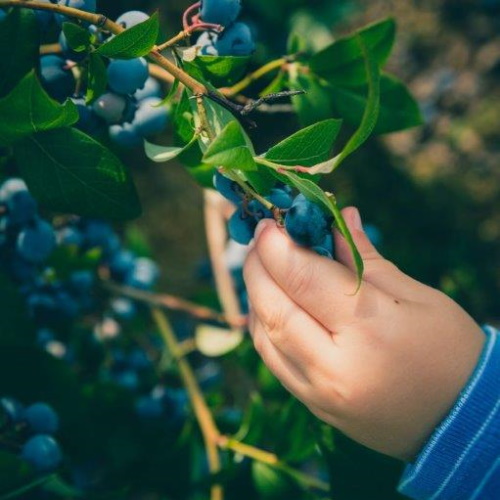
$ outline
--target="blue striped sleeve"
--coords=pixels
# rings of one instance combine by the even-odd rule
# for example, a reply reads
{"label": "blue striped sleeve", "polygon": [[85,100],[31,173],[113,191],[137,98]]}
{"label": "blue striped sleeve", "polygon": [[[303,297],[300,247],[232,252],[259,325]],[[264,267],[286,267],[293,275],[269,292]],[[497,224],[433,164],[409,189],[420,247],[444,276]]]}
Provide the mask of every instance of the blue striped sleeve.
{"label": "blue striped sleeve", "polygon": [[483,351],[474,372],[448,415],[435,431],[415,461],[406,467],[399,486],[399,491],[415,500],[500,500],[500,332],[490,327],[484,327],[487,338]]}

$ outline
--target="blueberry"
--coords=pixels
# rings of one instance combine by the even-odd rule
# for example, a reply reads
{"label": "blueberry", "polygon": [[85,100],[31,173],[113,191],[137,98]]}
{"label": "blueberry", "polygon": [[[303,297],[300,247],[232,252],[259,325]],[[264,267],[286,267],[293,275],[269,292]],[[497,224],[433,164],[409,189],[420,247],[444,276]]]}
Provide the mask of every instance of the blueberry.
{"label": "blueberry", "polygon": [[204,31],[198,38],[195,45],[200,48],[201,55],[206,55],[217,56],[218,53],[215,47],[215,43],[217,42],[218,36],[216,33],[209,31]]}
{"label": "blueberry", "polygon": [[240,0],[202,0],[200,7],[200,16],[203,21],[207,23],[218,24],[224,26],[228,26],[235,21],[239,14],[241,9],[241,4]]}
{"label": "blueberry", "polygon": [[109,92],[100,96],[92,105],[92,109],[96,115],[103,119],[109,124],[116,124],[122,122],[127,105],[127,101],[125,97],[115,93]]}
{"label": "blueberry", "polygon": [[133,270],[136,257],[131,251],[125,250],[121,250],[113,256],[109,263],[109,268],[112,278],[118,281],[123,281],[128,274]]}
{"label": "blueberry", "polygon": [[0,187],[0,203],[6,203],[10,198],[14,194],[21,191],[28,191],[25,181],[19,178],[10,178],[3,183]]}
{"label": "blueberry", "polygon": [[66,67],[67,65],[66,61],[61,57],[54,55],[45,55],[40,58],[40,71],[41,81],[45,89],[50,96],[59,101],[63,101],[74,93],[76,82],[72,72]]}
{"label": "blueberry", "polygon": [[328,220],[325,214],[318,205],[308,200],[300,193],[295,199],[285,218],[285,226],[287,231],[290,236],[297,244],[308,247],[313,247],[319,245],[328,233]]}
{"label": "blueberry", "polygon": [[328,258],[333,259],[334,251],[334,245],[333,236],[330,231],[325,237],[319,244],[313,247],[313,250],[318,254],[324,256]]}
{"label": "blueberry", "polygon": [[26,408],[23,414],[23,418],[28,424],[33,432],[37,434],[54,434],[59,429],[59,418],[57,414],[51,406],[43,402],[39,402],[33,404]]}
{"label": "blueberry", "polygon": [[0,22],[2,22],[5,18],[7,16],[7,12],[4,9],[0,8]]}
{"label": "blueberry", "polygon": [[[42,31],[43,31],[47,30],[51,23],[54,18],[54,16],[53,12],[49,11],[41,10],[34,10],[35,15],[39,26]],[[51,3],[50,0],[39,0],[43,3]]]}
{"label": "blueberry", "polygon": [[246,56],[252,54],[255,50],[255,45],[250,28],[245,24],[240,22],[232,25],[225,29],[219,36],[215,44],[215,48],[217,51],[219,56]]}
{"label": "blueberry", "polygon": [[120,248],[120,241],[110,225],[103,221],[92,219],[85,220],[83,231],[84,235],[84,245],[86,249],[90,249],[97,248],[101,250],[103,259],[104,258],[110,259]]}
{"label": "blueberry", "polygon": [[139,386],[139,379],[138,375],[135,371],[131,370],[127,370],[118,373],[113,376],[114,381],[120,386],[126,389],[132,390],[136,390]]}
{"label": "blueberry", "polygon": [[[69,7],[74,8],[88,12],[95,13],[96,11],[96,0],[59,0],[57,3],[60,5]],[[55,18],[57,22],[61,27],[63,22],[72,22],[75,20],[65,16],[61,14],[56,14]]]}
{"label": "blueberry", "polygon": [[134,93],[134,97],[137,101],[141,101],[147,98],[152,97],[161,98],[163,94],[162,93],[162,89],[161,85],[159,81],[152,77],[148,77],[145,84],[143,88],[138,90]]}
{"label": "blueberry", "polygon": [[134,302],[132,300],[125,298],[114,298],[110,304],[111,309],[115,317],[120,320],[124,321],[128,321],[132,319],[136,315],[137,309]]}
{"label": "blueberry", "polygon": [[16,423],[21,421],[22,417],[23,410],[23,406],[20,402],[13,398],[4,397],[0,399],[0,409],[7,417],[10,423]]}
{"label": "blueberry", "polygon": [[233,240],[241,244],[246,245],[250,242],[253,237],[257,223],[256,219],[247,214],[240,206],[228,221],[228,228],[230,236]]}
{"label": "blueberry", "polygon": [[93,271],[82,269],[71,272],[67,284],[69,289],[74,295],[79,296],[84,296],[89,295],[92,291],[95,280]]}
{"label": "blueberry", "polygon": [[50,436],[42,434],[38,434],[27,441],[23,447],[21,453],[21,457],[31,464],[36,469],[40,472],[50,472],[56,469],[62,461],[62,454],[59,446],[56,440]]}
{"label": "blueberry", "polygon": [[23,229],[18,236],[16,245],[17,251],[22,258],[32,263],[40,263],[48,258],[55,248],[56,242],[52,225],[42,219],[38,219],[34,224]]}
{"label": "blueberry", "polygon": [[213,178],[213,183],[216,190],[220,193],[227,199],[232,202],[236,204],[240,204],[244,197],[244,193],[241,187],[234,181],[228,178],[223,175],[218,171],[216,171]]}
{"label": "blueberry", "polygon": [[108,83],[112,90],[120,94],[131,94],[143,87],[146,82],[149,75],[147,61],[143,58],[134,58],[136,59],[122,60],[112,60],[107,69]]}
{"label": "blueberry", "polygon": [[111,140],[117,145],[123,148],[127,149],[137,147],[143,145],[143,138],[138,132],[136,128],[133,124],[128,123],[124,123],[120,125],[113,125],[109,127],[109,135]]}
{"label": "blueberry", "polygon": [[8,211],[8,221],[10,225],[18,225],[23,226],[34,220],[36,218],[37,208],[37,204],[35,200],[27,190],[20,190],[10,195],[6,202],[6,204]]}
{"label": "blueberry", "polygon": [[132,269],[126,280],[126,284],[132,287],[142,289],[151,289],[159,278],[159,269],[156,263],[150,259],[145,257],[136,259],[136,260]]}
{"label": "blueberry", "polygon": [[99,130],[103,123],[103,122],[97,115],[93,110],[92,107],[87,105],[84,98],[80,97],[72,97],[71,99],[76,106],[79,114],[79,120],[74,126],[80,130],[89,134],[92,135],[96,134]]}
{"label": "blueberry", "polygon": [[153,396],[143,396],[138,398],[135,404],[135,410],[138,416],[145,419],[154,419],[159,418],[163,415],[164,411],[164,406],[162,400]]}
{"label": "blueberry", "polygon": [[136,347],[129,353],[128,358],[129,365],[133,368],[137,370],[145,370],[151,368],[151,361],[146,353],[143,349]]}
{"label": "blueberry", "polygon": [[130,11],[124,13],[117,18],[115,22],[120,25],[127,29],[147,20],[151,16],[141,11],[134,10]]}
{"label": "blueberry", "polygon": [[60,229],[56,232],[56,237],[58,245],[65,245],[79,247],[83,244],[84,238],[80,230],[74,227],[70,226],[65,227]]}
{"label": "blueberry", "polygon": [[132,123],[139,134],[143,136],[147,136],[161,132],[166,128],[168,121],[168,112],[165,106],[161,104],[162,100],[159,98],[151,97],[143,100],[140,104],[135,117]]}

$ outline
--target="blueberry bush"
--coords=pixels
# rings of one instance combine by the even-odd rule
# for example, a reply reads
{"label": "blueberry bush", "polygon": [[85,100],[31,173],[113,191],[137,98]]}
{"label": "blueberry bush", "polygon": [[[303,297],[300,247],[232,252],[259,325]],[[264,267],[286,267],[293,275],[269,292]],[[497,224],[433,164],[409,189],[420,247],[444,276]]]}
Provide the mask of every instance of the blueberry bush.
{"label": "blueberry bush", "polygon": [[[246,249],[260,218],[274,218],[296,243],[333,260],[332,228],[338,229],[349,242],[360,280],[364,267],[340,212],[341,193],[319,187],[374,134],[387,134],[421,125],[419,106],[403,83],[385,68],[396,37],[396,21],[391,18],[376,20],[320,48],[297,32],[286,34],[282,55],[253,66],[259,29],[242,21],[246,6],[238,0],[203,0],[183,9],[174,36],[165,36],[158,12],[123,11],[113,20],[103,14],[94,0],[0,0],[0,291],[0,498],[178,499],[399,498],[394,488],[402,465],[356,445],[316,419],[286,393],[258,359],[245,332],[247,305],[242,270]],[[198,271],[211,290],[194,302],[162,291],[157,284],[162,273],[144,240],[125,224],[142,213],[127,155],[138,146],[151,161],[162,164],[177,159],[204,190],[204,211],[210,263]],[[261,149],[261,117],[284,108],[298,126],[291,132],[285,123],[279,139]],[[382,237],[376,227],[367,228],[375,243]]]}

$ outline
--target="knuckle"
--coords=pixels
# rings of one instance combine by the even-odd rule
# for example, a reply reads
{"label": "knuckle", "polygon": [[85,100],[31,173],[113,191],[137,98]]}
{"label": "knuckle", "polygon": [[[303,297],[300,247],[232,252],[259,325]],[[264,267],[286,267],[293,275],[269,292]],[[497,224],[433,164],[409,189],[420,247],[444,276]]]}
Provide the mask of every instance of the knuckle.
{"label": "knuckle", "polygon": [[286,331],[286,322],[287,324],[286,316],[282,308],[270,308],[264,318],[262,319],[264,328],[269,339],[275,344],[281,344],[284,339]]}
{"label": "knuckle", "polygon": [[310,293],[314,280],[314,274],[309,266],[298,266],[293,268],[288,275],[288,287],[292,295],[299,296],[305,294]]}

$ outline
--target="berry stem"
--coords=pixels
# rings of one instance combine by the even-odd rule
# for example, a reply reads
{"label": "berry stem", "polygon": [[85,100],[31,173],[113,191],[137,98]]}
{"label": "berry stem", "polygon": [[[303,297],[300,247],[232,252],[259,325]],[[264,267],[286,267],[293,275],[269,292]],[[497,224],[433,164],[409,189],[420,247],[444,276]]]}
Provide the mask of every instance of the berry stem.
{"label": "berry stem", "polygon": [[132,299],[152,306],[165,308],[174,311],[180,311],[188,314],[195,318],[202,320],[209,320],[227,324],[230,326],[238,328],[245,326],[247,321],[245,316],[241,315],[230,317],[224,314],[211,309],[172,295],[164,294],[158,294],[130,287],[120,285],[110,281],[103,281],[103,287],[107,290],[114,294]]}
{"label": "berry stem", "polygon": [[238,94],[254,82],[269,73],[277,69],[281,68],[285,65],[290,62],[290,58],[285,57],[269,62],[253,72],[248,75],[239,82],[229,88],[221,89],[221,91],[226,97],[230,97],[234,96]]}
{"label": "berry stem", "polygon": [[194,11],[198,10],[201,6],[201,2],[196,2],[196,3],[188,7],[185,11],[183,15],[183,26],[184,30],[188,30],[190,26],[190,17]]}
{"label": "berry stem", "polygon": [[[152,308],[152,316],[168,348],[178,365],[181,377],[188,393],[198,422],[204,439],[210,471],[213,475],[217,473],[221,470],[221,463],[217,444],[220,438],[220,434],[212,415],[207,405],[200,387],[190,365],[183,357],[177,339],[168,319],[162,310],[156,308]],[[222,486],[218,484],[214,484],[211,488],[211,500],[223,500],[224,495]]]}

